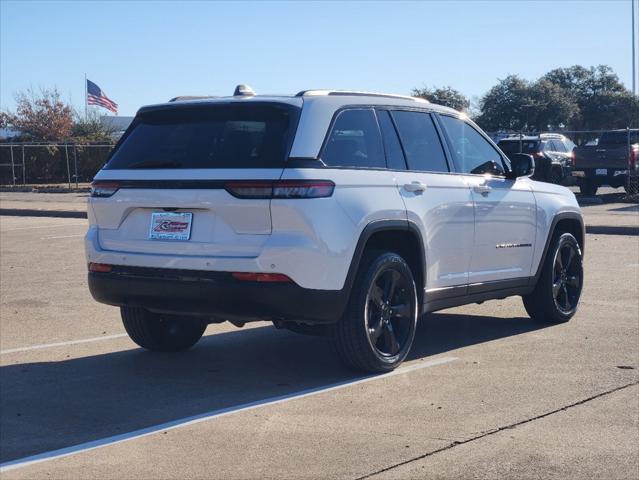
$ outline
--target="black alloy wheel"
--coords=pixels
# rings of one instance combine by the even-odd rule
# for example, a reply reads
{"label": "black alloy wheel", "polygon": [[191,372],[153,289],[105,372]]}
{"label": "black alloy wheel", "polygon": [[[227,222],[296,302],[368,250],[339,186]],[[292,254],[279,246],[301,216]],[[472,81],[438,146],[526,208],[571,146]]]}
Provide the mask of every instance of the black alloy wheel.
{"label": "black alloy wheel", "polygon": [[555,324],[569,321],[576,313],[584,282],[583,261],[581,247],[574,235],[568,232],[557,232],[553,237],[551,246],[542,266],[542,271],[532,292],[522,297],[525,308],[532,319],[540,323]]}
{"label": "black alloy wheel", "polygon": [[404,348],[410,336],[411,328],[410,323],[413,316],[413,309],[411,303],[411,294],[412,290],[409,279],[394,268],[380,271],[370,287],[367,298],[365,315],[368,332],[368,337],[372,347],[381,355],[389,357],[395,355]]}
{"label": "black alloy wheel", "polygon": [[553,277],[552,292],[556,308],[565,314],[571,314],[576,308],[580,296],[582,281],[581,277],[582,273],[580,255],[573,243],[567,242],[561,244],[555,253],[553,264]]}
{"label": "black alloy wheel", "polygon": [[404,259],[395,252],[373,250],[366,252],[360,263],[347,308],[342,318],[330,327],[332,341],[340,358],[348,367],[361,371],[380,373],[390,371],[398,367],[408,355],[414,339],[419,308],[417,293],[418,289],[411,269]]}

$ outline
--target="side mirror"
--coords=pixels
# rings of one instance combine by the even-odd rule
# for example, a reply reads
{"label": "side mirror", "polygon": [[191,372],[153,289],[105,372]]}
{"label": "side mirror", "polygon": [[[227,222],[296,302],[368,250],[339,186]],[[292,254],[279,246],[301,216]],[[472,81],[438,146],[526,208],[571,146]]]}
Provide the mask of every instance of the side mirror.
{"label": "side mirror", "polygon": [[511,164],[511,170],[507,173],[506,177],[510,179],[515,179],[521,177],[529,177],[534,174],[535,166],[535,162],[532,155],[518,153],[509,155],[509,159]]}

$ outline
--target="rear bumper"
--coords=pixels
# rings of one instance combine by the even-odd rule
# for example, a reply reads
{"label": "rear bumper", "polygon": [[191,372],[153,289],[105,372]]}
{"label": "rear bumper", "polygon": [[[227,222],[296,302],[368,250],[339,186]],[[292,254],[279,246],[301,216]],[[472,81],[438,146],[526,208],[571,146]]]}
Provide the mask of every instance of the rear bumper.
{"label": "rear bumper", "polygon": [[227,317],[239,318],[245,321],[279,319],[314,324],[333,323],[340,318],[345,308],[348,296],[344,290],[321,290],[305,289],[294,283],[273,283],[235,281],[229,272],[220,272],[164,269],[154,268],[115,266],[111,273],[89,272],[88,277],[89,290],[96,301],[115,306],[137,306],[160,312],[223,318]]}

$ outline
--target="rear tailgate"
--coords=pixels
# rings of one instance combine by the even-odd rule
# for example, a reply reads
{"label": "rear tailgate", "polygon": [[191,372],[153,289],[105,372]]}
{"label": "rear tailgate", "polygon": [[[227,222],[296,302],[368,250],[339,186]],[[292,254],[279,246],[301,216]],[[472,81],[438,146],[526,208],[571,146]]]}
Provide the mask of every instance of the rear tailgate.
{"label": "rear tailgate", "polygon": [[575,170],[598,169],[628,169],[628,150],[626,145],[621,146],[589,146],[579,147],[574,150],[575,158]]}
{"label": "rear tailgate", "polygon": [[256,102],[233,102],[164,107],[141,111],[117,147],[105,168],[96,175],[95,184],[108,186],[104,191],[96,190],[90,201],[94,221],[98,228],[98,242],[101,250],[179,256],[256,257],[271,232],[270,200],[266,198],[236,198],[226,187],[231,182],[254,180],[276,180],[280,178],[295,130],[300,109],[291,104]]}
{"label": "rear tailgate", "polygon": [[[281,175],[282,169],[244,170],[225,170],[199,172],[192,169],[178,172],[154,171],[104,171],[96,178],[103,181],[116,177],[129,177],[128,181],[119,182],[121,186],[113,196],[106,198],[91,198],[91,204],[95,220],[99,228],[98,241],[101,249],[124,252],[176,255],[256,257],[271,230],[270,199],[237,199],[224,189],[226,180],[249,179],[277,180]],[[161,238],[152,231],[158,232],[163,218],[168,221],[172,216],[162,217],[165,213],[186,213],[190,222],[182,236],[187,238],[170,238],[170,233]],[[176,172],[182,178],[176,179]]]}

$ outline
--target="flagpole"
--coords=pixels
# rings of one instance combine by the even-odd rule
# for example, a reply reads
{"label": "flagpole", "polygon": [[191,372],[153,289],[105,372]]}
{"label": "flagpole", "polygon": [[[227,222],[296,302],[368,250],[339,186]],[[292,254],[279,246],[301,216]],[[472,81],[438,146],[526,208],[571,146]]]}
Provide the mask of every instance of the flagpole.
{"label": "flagpole", "polygon": [[87,77],[85,72],[84,81],[84,88],[85,96],[84,94],[85,104],[85,120],[89,121],[88,120],[88,101],[87,82]]}

